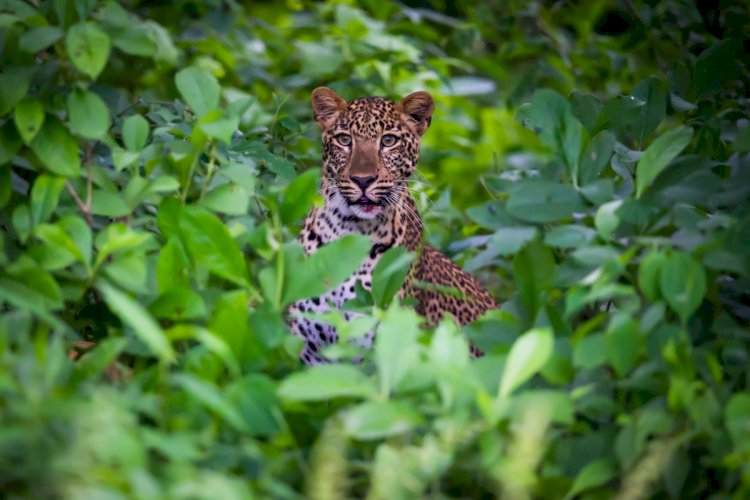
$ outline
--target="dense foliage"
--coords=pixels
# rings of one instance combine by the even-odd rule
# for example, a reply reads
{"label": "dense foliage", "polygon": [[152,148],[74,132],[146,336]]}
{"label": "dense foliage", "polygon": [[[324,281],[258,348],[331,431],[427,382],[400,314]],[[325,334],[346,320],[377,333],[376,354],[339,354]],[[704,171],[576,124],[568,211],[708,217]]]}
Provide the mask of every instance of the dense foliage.
{"label": "dense foliage", "polygon": [[[688,1],[502,2],[423,2],[419,8],[378,0],[330,3],[201,1],[0,0],[0,490],[5,496],[121,498],[377,498],[454,497],[561,498],[743,496],[750,495],[750,201],[749,14],[736,2],[715,2],[702,11]],[[434,93],[437,112],[424,141],[420,175],[411,186],[426,221],[428,241],[480,277],[504,306],[463,330],[447,320],[434,330],[423,329],[412,308],[393,299],[409,257],[392,250],[377,271],[372,294],[362,292],[354,307],[365,315],[349,325],[331,313],[344,338],[377,328],[376,347],[366,354],[345,343],[330,349],[343,363],[303,369],[296,358],[301,344],[285,327],[284,308],[294,300],[319,293],[355,269],[368,244],[347,237],[305,260],[295,238],[303,216],[318,197],[319,138],[310,116],[308,92],[324,83],[348,98],[375,94],[396,98],[422,88]],[[489,353],[470,362],[464,334]]]}

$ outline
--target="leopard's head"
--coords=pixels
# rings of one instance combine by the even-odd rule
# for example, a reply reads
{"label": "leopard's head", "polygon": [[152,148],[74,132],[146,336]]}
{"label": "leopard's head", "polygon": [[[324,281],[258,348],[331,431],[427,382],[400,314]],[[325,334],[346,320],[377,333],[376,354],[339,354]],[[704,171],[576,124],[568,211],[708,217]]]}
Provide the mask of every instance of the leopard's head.
{"label": "leopard's head", "polygon": [[410,94],[397,103],[382,97],[364,97],[347,102],[332,90],[322,87],[314,90],[312,94],[312,104],[315,120],[322,131],[323,153],[323,192],[327,203],[332,203],[346,215],[353,215],[361,219],[371,219],[382,213],[387,206],[397,204],[401,194],[406,190],[406,181],[415,170],[418,162],[421,136],[429,126],[435,102],[429,93],[421,91]]}

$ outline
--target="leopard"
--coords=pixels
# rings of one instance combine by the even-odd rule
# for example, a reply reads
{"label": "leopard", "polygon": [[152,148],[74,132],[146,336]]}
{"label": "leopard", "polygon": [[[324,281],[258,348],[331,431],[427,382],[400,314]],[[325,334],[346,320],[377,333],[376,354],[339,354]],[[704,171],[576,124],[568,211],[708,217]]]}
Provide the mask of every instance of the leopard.
{"label": "leopard", "polygon": [[[431,94],[425,91],[411,93],[397,102],[384,97],[362,97],[347,101],[328,87],[318,87],[311,94],[313,117],[322,134],[322,161],[320,191],[323,203],[313,207],[306,216],[298,238],[308,256],[328,243],[349,234],[369,235],[372,243],[370,250],[358,270],[345,281],[322,295],[294,302],[288,309],[291,331],[305,341],[299,357],[304,364],[311,365],[331,362],[322,353],[324,348],[339,341],[334,327],[305,313],[325,313],[334,308],[341,310],[345,303],[356,296],[357,282],[365,290],[372,290],[372,272],[382,255],[391,248],[400,246],[417,255],[398,295],[414,298],[416,312],[425,318],[428,325],[436,325],[448,313],[461,325],[473,322],[487,311],[499,307],[494,298],[474,277],[438,250],[423,241],[424,224],[408,184],[418,165],[422,137],[431,124],[435,103]],[[363,348],[371,348],[375,336],[371,331],[357,341]],[[358,313],[342,311],[345,320],[351,321]],[[471,344],[471,354],[476,357],[484,354]]]}

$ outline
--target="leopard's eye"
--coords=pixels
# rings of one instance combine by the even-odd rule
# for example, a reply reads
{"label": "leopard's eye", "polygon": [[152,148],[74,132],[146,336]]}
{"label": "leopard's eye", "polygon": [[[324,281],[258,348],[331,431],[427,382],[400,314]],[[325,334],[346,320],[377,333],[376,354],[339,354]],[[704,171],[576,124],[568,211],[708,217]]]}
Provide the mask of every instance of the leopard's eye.
{"label": "leopard's eye", "polygon": [[385,147],[390,147],[394,145],[398,142],[398,137],[394,135],[390,134],[385,134],[381,139],[381,144]]}
{"label": "leopard's eye", "polygon": [[341,133],[335,136],[335,137],[338,143],[342,145],[343,146],[348,146],[350,145],[352,141],[352,137],[348,134],[344,133]]}

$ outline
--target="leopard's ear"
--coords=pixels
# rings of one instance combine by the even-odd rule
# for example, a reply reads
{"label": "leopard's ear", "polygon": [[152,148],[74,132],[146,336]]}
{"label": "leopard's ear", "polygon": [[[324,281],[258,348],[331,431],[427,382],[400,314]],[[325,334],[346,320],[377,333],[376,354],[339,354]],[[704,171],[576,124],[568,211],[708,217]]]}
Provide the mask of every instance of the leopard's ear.
{"label": "leopard's ear", "polygon": [[331,127],[338,117],[339,113],[346,108],[347,104],[345,100],[332,90],[326,87],[318,87],[312,92],[311,101],[314,114],[314,118],[320,129],[324,131]]}
{"label": "leopard's ear", "polygon": [[417,91],[405,97],[397,104],[397,108],[403,115],[408,124],[420,135],[424,133],[430,125],[432,114],[434,110],[434,99],[428,92],[422,91]]}

